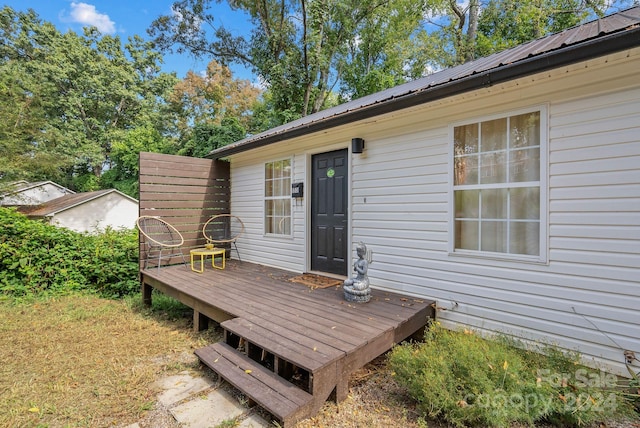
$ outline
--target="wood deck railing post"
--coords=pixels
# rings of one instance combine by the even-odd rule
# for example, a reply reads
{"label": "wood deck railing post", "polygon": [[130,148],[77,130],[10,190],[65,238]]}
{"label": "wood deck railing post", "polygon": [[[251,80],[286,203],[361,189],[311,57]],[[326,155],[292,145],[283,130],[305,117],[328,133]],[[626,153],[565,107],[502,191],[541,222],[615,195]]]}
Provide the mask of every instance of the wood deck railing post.
{"label": "wood deck railing post", "polygon": [[146,306],[151,306],[152,302],[152,292],[153,288],[147,284],[145,282],[141,281],[141,291],[143,303]]}
{"label": "wood deck railing post", "polygon": [[202,331],[207,329],[209,325],[209,318],[195,309],[194,308],[193,317],[193,328],[195,332],[197,332]]}

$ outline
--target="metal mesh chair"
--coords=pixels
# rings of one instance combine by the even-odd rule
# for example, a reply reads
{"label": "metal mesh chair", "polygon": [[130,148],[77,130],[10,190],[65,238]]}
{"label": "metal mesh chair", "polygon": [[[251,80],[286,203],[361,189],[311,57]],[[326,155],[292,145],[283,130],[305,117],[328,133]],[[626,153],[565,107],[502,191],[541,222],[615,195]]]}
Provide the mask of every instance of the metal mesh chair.
{"label": "metal mesh chair", "polygon": [[237,238],[243,233],[245,229],[244,224],[240,218],[236,216],[228,214],[221,214],[212,217],[203,225],[203,234],[208,243],[215,245],[213,246],[219,245],[228,244],[234,248],[240,261],[241,261],[236,242]]}
{"label": "metal mesh chair", "polygon": [[144,268],[147,269],[150,260],[155,259],[157,253],[157,268],[160,268],[163,259],[169,261],[175,257],[181,257],[184,265],[187,265],[186,260],[180,246],[184,245],[184,239],[181,233],[177,229],[167,222],[159,217],[151,216],[141,216],[136,220],[136,224],[140,232],[144,238],[145,253],[146,255],[144,264]]}

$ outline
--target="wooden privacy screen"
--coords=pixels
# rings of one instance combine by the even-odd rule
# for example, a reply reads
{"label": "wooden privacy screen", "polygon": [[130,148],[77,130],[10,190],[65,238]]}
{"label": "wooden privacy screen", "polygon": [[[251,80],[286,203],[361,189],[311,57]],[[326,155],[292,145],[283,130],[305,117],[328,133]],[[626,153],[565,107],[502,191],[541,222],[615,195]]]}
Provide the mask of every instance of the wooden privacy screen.
{"label": "wooden privacy screen", "polygon": [[[187,257],[190,249],[203,246],[205,242],[202,232],[203,224],[215,214],[230,213],[230,171],[229,162],[154,153],[140,152],[139,181],[140,188],[139,197],[139,215],[160,216],[181,232],[185,240],[183,252]],[[141,245],[140,261],[147,256],[142,253]],[[183,261],[172,259],[172,263]]]}

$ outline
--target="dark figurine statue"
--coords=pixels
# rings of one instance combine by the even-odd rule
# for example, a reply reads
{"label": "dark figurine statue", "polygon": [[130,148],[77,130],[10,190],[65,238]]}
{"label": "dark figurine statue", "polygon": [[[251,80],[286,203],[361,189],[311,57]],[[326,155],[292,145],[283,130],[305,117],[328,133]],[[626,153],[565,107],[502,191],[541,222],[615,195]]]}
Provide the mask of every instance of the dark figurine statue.
{"label": "dark figurine statue", "polygon": [[343,286],[346,301],[364,303],[369,301],[371,296],[371,291],[367,274],[369,261],[367,259],[367,250],[366,246],[362,241],[357,246],[356,251],[358,258],[354,264],[355,275],[351,278],[345,280]]}

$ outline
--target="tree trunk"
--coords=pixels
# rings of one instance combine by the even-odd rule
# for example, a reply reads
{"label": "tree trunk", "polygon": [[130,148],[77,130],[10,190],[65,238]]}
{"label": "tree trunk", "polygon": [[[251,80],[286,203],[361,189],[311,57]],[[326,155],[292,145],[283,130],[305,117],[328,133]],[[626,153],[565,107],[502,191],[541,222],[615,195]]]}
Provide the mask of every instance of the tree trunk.
{"label": "tree trunk", "polygon": [[471,61],[475,59],[475,49],[477,34],[477,30],[479,14],[479,0],[471,0],[469,4],[469,21],[467,33],[466,37],[465,50],[465,62]]}

